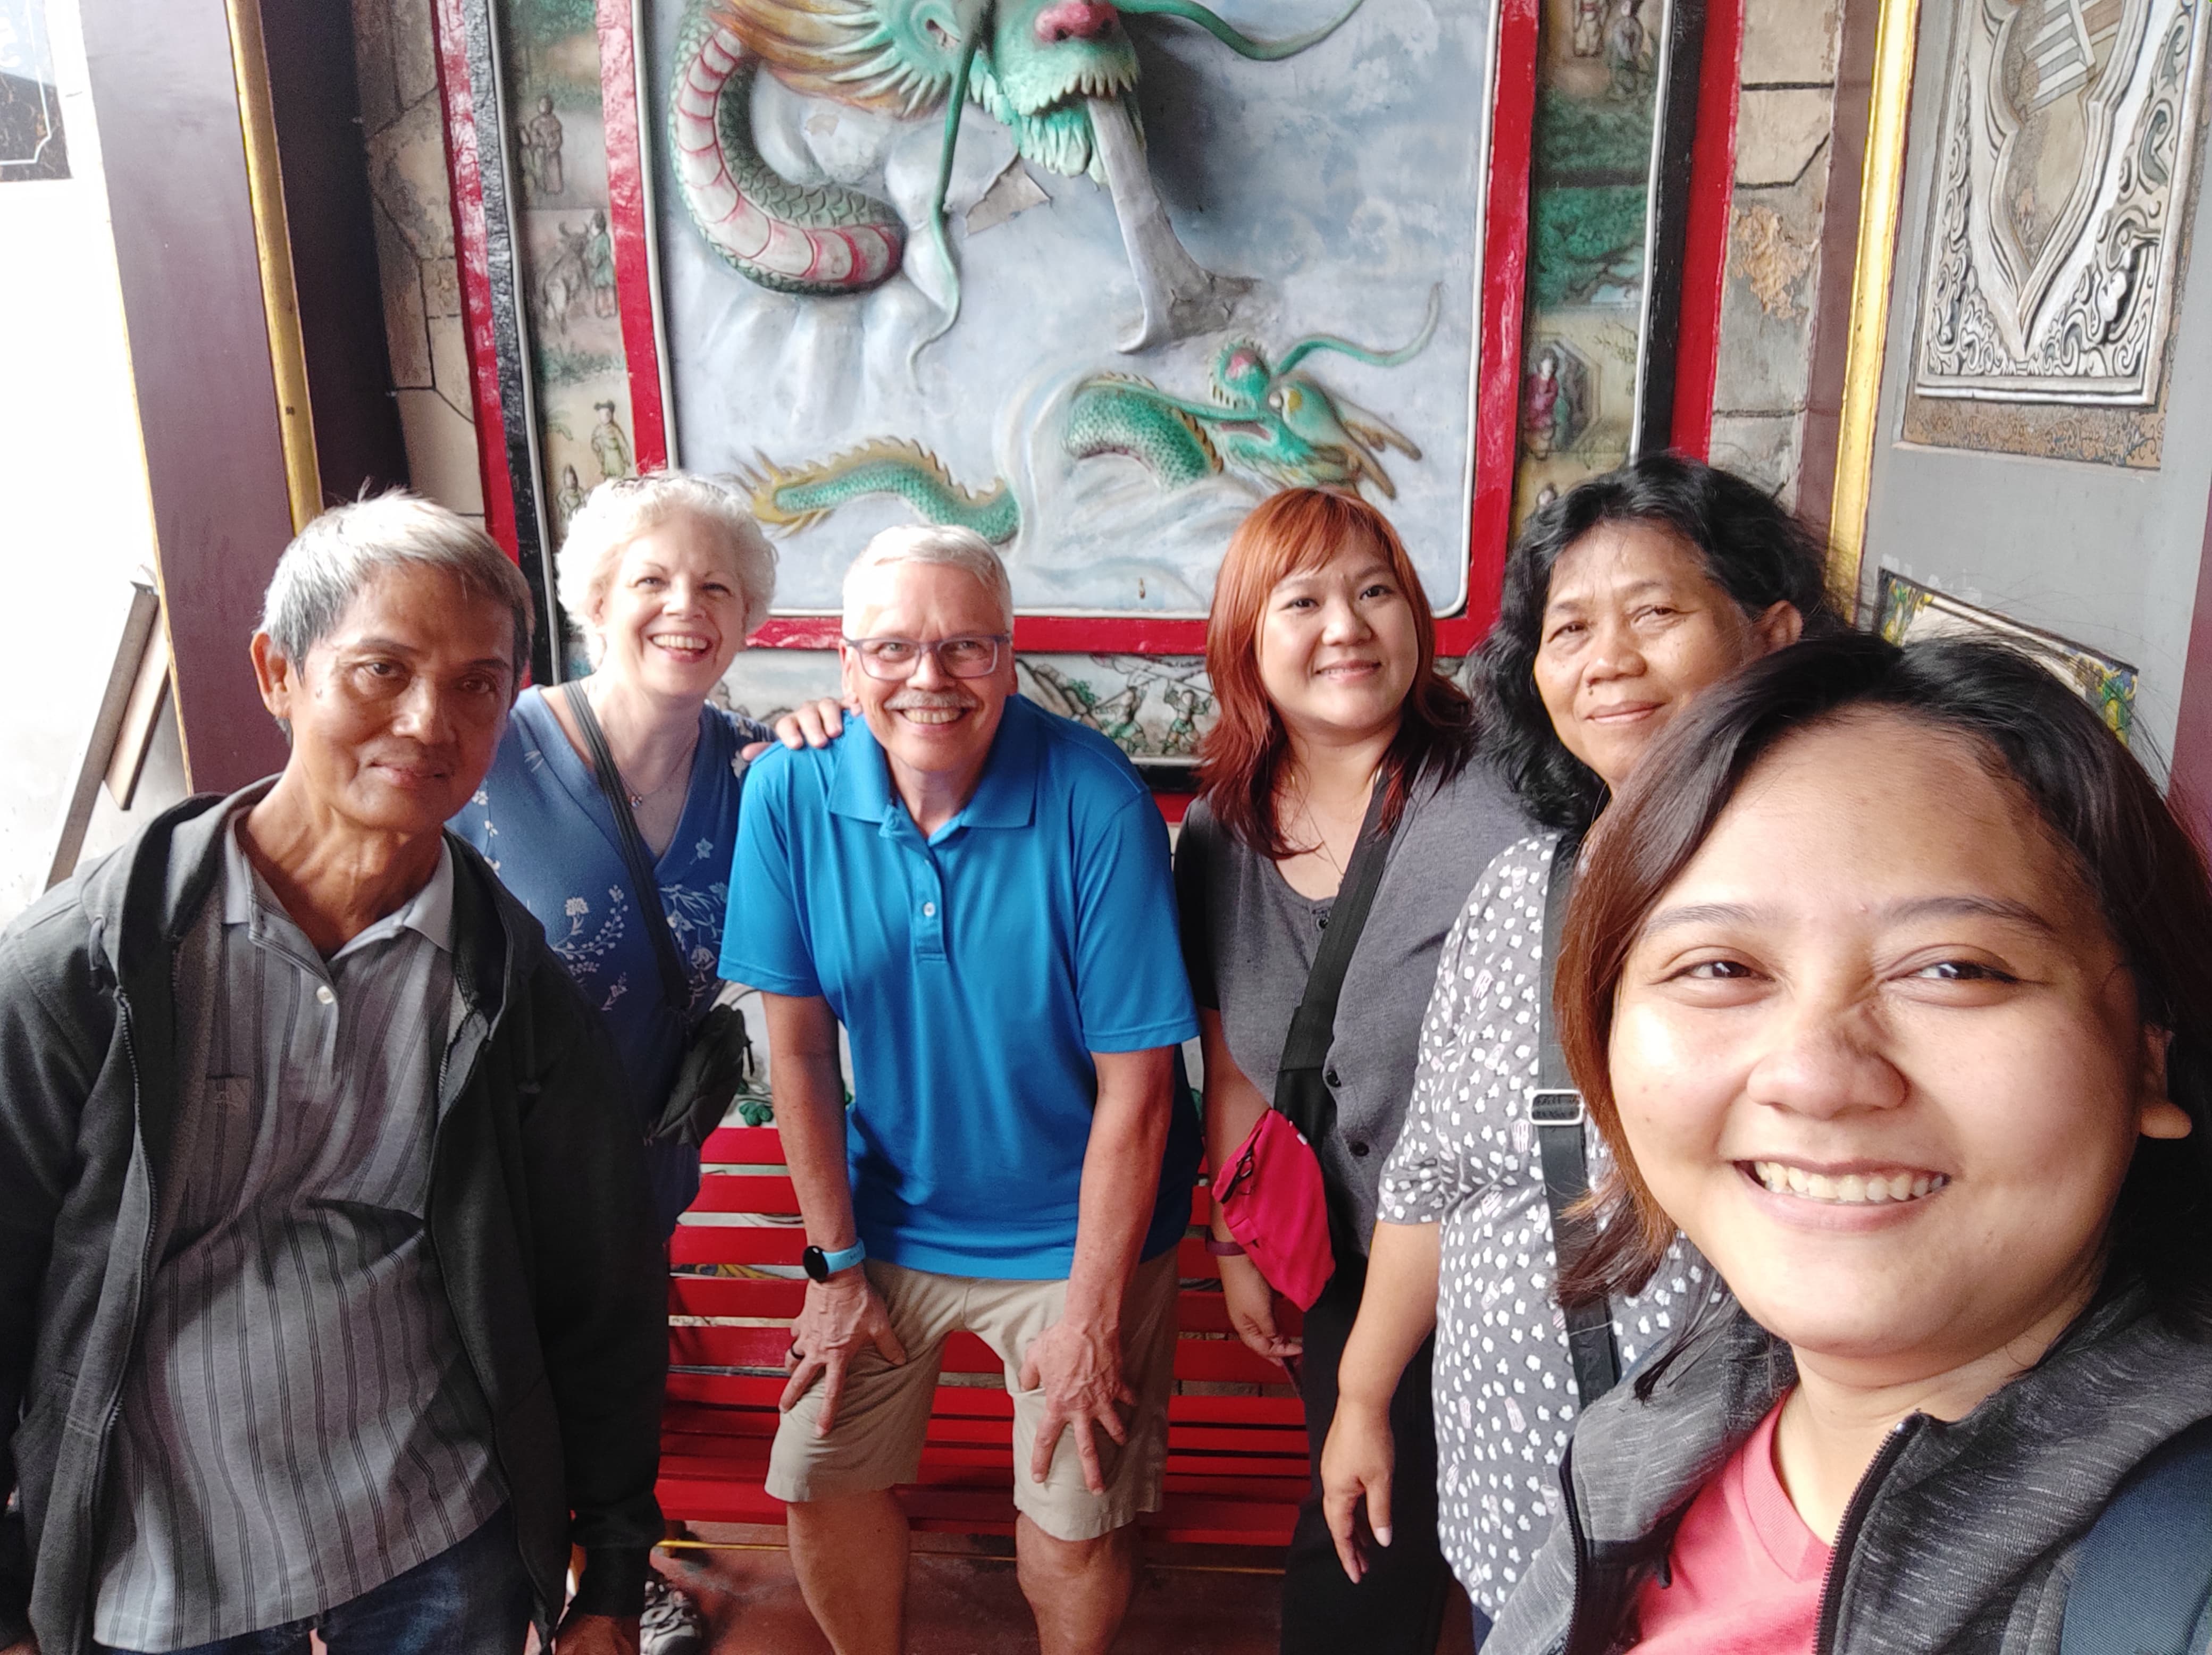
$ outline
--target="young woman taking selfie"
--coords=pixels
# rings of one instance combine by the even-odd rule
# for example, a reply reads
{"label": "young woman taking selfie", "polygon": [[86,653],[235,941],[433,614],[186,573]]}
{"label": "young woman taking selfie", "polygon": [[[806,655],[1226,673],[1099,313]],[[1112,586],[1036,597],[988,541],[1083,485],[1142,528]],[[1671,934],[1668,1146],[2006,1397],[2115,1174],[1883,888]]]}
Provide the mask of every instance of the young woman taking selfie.
{"label": "young woman taking selfie", "polygon": [[2085,1617],[2138,1615],[2191,1568],[2212,1575],[2212,1506],[2184,1500],[2137,1532],[2176,1547],[2179,1571],[2124,1545],[2091,1568],[2084,1539],[2145,1460],[2197,1446],[2191,1465],[2212,1464],[2212,897],[2201,855],[2141,769],[2086,705],[2036,664],[1992,645],[1844,637],[1783,652],[1706,695],[1659,739],[1590,837],[1567,921],[1557,982],[1560,1031],[1575,1078],[1616,1160],[1597,1193],[1598,1240],[1561,1283],[1569,1305],[1613,1300],[1644,1287],[1679,1228],[1726,1289],[1652,1361],[1580,1418],[1560,1478],[1565,1512],[1498,1622],[1488,1653],[1948,1651],[1958,1655],[2050,1655]]}

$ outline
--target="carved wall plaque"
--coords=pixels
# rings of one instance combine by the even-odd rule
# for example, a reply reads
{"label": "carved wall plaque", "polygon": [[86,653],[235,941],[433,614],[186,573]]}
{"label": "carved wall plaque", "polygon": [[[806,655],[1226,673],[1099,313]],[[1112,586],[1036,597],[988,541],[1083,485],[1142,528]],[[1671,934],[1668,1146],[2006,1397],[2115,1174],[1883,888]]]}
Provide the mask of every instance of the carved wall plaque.
{"label": "carved wall plaque", "polygon": [[[1912,390],[1917,397],[2136,409],[2156,405],[2181,270],[2202,92],[2205,0],[1961,0],[1955,15],[1917,336]],[[2014,447],[1998,440],[1965,446]]]}

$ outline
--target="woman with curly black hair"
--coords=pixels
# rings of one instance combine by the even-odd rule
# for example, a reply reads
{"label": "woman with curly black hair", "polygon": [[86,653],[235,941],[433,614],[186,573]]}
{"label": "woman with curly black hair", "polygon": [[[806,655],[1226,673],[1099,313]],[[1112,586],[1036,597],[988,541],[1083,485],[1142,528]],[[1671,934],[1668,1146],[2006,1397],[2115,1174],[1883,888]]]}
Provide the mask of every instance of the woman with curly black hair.
{"label": "woman with curly black hair", "polygon": [[[1405,1127],[1383,1170],[1366,1294],[1341,1363],[1339,1407],[1322,1462],[1324,1506],[1345,1569],[1357,1579],[1389,1539],[1394,1446],[1386,1404],[1402,1367],[1434,1328],[1438,1527],[1445,1554],[1480,1608],[1493,1616],[1549,1526],[1545,1490],[1592,1375],[1577,1364],[1551,1302],[1556,1265],[1543,1156],[1523,1100],[1540,1081],[1546,896],[1555,864],[1569,873],[1575,844],[1661,730],[1698,695],[1747,664],[1800,639],[1847,629],[1826,591],[1818,545],[1783,506],[1747,480],[1679,456],[1662,454],[1585,482],[1534,515],[1508,562],[1500,616],[1477,656],[1477,698],[1485,750],[1546,831],[1501,852],[1476,886],[1441,954]],[[1677,1247],[1660,1264],[1641,1297],[1615,1305],[1612,1341],[1625,1363],[1673,1325],[1705,1272]]]}

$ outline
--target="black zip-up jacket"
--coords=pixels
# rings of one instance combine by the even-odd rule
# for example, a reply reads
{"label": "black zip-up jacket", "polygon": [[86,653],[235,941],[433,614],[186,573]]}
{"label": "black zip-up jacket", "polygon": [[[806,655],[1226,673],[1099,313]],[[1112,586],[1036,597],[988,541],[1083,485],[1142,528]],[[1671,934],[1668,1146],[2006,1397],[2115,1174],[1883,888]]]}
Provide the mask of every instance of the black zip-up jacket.
{"label": "black zip-up jacket", "polygon": [[[593,1613],[637,1614],[651,1549],[663,1532],[653,1492],[665,1361],[665,1284],[632,1108],[605,1030],[544,943],[542,930],[470,846],[447,834],[454,864],[454,978],[467,1009],[489,1023],[471,1072],[435,1131],[427,1224],[459,1336],[493,1422],[493,1461],[509,1500],[542,1632],[560,1612],[570,1541],[588,1554],[577,1605]],[[0,1648],[33,1631],[44,1655],[82,1655],[90,1649],[94,1561],[110,1506],[107,1449],[143,1327],[184,1058],[173,993],[176,950],[220,884],[225,801],[202,796],[165,813],[120,850],[42,899],[0,936],[0,1485],[20,1496],[0,1525]]]}
{"label": "black zip-up jacket", "polygon": [[[1837,1538],[1822,1596],[1814,1655],[2056,1655],[2078,1547],[2127,1474],[2167,1441],[2212,1415],[2212,1339],[2171,1326],[2134,1292],[2087,1313],[2043,1360],[1954,1422],[1915,1414],[1894,1428],[1855,1491]],[[1504,1607],[1483,1655],[1607,1655],[1623,1646],[1636,1590],[1664,1561],[1686,1508],[1796,1380],[1788,1348],[1731,1306],[1725,1324],[1663,1375],[1646,1402],[1626,1382],[1583,1416],[1559,1470],[1565,1511]]]}

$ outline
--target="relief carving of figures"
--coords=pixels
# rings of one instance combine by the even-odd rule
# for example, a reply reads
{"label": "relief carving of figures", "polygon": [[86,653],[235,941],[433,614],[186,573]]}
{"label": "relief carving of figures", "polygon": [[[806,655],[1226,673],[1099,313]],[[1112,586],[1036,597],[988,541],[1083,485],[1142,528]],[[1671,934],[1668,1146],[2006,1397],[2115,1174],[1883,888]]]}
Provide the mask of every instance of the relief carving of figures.
{"label": "relief carving of figures", "polygon": [[1576,0],[1572,31],[1572,52],[1576,57],[1587,58],[1599,56],[1601,49],[1606,9],[1605,0]]}
{"label": "relief carving of figures", "polygon": [[2174,302],[2173,280],[2202,77],[2203,0],[1969,0],[1958,12],[1919,327],[1914,390],[1924,397],[2142,405],[2152,404]]}

